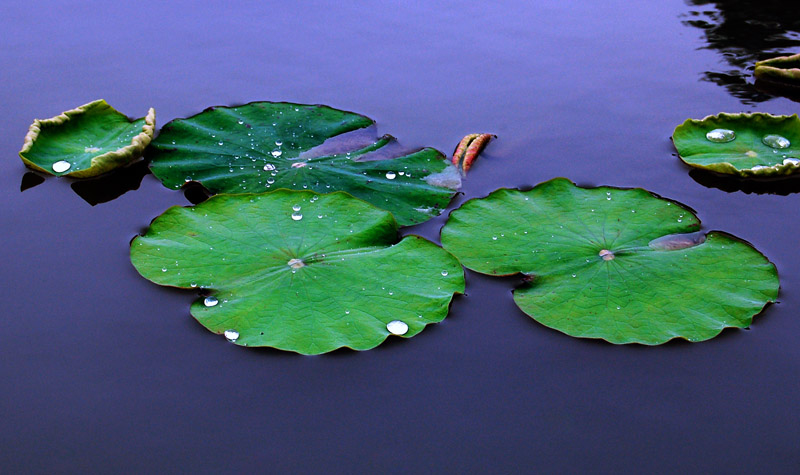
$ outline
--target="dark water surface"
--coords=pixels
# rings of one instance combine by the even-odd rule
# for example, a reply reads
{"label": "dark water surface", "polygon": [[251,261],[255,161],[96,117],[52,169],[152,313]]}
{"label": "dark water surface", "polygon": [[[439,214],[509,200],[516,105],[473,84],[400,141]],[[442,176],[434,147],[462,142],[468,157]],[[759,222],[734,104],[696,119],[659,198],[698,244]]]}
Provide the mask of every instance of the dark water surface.
{"label": "dark water surface", "polygon": [[[748,10],[752,33],[735,18],[743,2],[613,1],[431,3],[436,5],[313,2],[69,2],[5,3],[0,21],[0,75],[4,89],[1,122],[3,222],[0,358],[0,472],[144,472],[161,471],[502,472],[523,471],[796,472],[800,469],[800,232],[798,182],[756,187],[689,172],[673,154],[670,133],[683,119],[728,111],[798,112],[799,103],[755,91],[748,69],[756,59],[800,50],[796,2],[762,2],[765,19]],[[141,165],[98,183],[29,176],[17,155],[29,123],[101,97],[128,115],[139,117],[155,106],[159,125],[213,105],[268,100],[321,103],[366,114],[407,146],[430,145],[449,153],[464,133],[491,132],[499,135],[476,164],[452,207],[499,187],[529,186],[560,175],[582,184],[640,186],[696,209],[706,229],[724,230],[751,242],[777,264],[783,282],[779,301],[756,318],[750,330],[726,330],[719,338],[696,344],[673,342],[659,347],[621,346],[572,338],[538,324],[515,308],[510,292],[518,278],[494,279],[468,272],[467,296],[456,298],[450,317],[409,341],[395,338],[371,352],[340,351],[316,357],[237,347],[201,327],[188,315],[194,293],[161,288],[137,276],[128,259],[128,242],[169,206],[189,204],[183,193],[166,190]],[[437,242],[443,216],[413,230]],[[781,41],[746,41],[752,35]]]}

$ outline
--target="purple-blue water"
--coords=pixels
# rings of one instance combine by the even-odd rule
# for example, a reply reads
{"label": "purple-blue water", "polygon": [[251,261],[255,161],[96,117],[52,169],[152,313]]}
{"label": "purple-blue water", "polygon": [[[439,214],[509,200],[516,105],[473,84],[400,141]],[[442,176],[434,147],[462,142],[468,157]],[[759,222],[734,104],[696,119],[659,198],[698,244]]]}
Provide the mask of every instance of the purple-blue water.
{"label": "purple-blue water", "polygon": [[[9,307],[0,314],[0,469],[3,473],[106,472],[445,472],[797,472],[800,468],[800,263],[799,182],[753,186],[690,172],[675,156],[669,137],[680,122],[724,111],[798,112],[798,103],[756,90],[748,71],[756,59],[800,50],[800,11],[793,2],[706,2],[613,0],[606,2],[346,2],[51,2],[5,5],[0,20],[0,76],[3,86],[0,189],[3,198],[2,301]],[[452,207],[501,187],[530,186],[560,175],[582,184],[642,187],[695,208],[706,229],[723,230],[747,240],[778,265],[782,286],[779,302],[757,316],[750,330],[725,330],[719,338],[696,344],[673,342],[659,347],[621,346],[572,338],[540,325],[516,309],[510,294],[518,278],[490,278],[467,271],[467,296],[456,298],[448,318],[410,340],[395,339],[369,352],[340,351],[316,357],[238,347],[205,330],[188,315],[195,293],[161,288],[139,277],[129,262],[128,242],[169,206],[189,204],[183,193],[166,190],[141,165],[96,183],[30,176],[16,155],[30,123],[99,98],[135,118],[156,107],[159,126],[211,106],[263,100],[321,103],[367,115],[407,146],[433,146],[448,153],[466,133],[489,132],[499,135],[476,163]],[[444,215],[412,230],[437,242]]]}

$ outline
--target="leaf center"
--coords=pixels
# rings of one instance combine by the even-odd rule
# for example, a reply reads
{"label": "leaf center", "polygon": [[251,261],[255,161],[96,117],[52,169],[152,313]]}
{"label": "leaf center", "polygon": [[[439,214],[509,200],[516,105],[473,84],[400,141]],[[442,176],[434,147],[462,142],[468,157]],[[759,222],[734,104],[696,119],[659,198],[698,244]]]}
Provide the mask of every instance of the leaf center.
{"label": "leaf center", "polygon": [[291,259],[287,262],[287,265],[293,269],[298,269],[304,267],[305,267],[306,264],[300,259],[295,258]]}
{"label": "leaf center", "polygon": [[614,259],[615,257],[614,253],[612,251],[605,249],[604,249],[599,252],[599,256],[605,261],[609,261]]}

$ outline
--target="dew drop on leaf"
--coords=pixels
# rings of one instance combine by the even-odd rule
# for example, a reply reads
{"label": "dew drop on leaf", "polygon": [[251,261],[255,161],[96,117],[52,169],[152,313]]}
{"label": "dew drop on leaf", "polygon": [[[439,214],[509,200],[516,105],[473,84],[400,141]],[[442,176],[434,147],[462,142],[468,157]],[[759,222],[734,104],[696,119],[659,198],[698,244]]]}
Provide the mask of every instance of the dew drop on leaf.
{"label": "dew drop on leaf", "polygon": [[407,333],[409,328],[405,322],[399,320],[395,320],[388,323],[386,327],[389,332],[395,335],[403,335]]}
{"label": "dew drop on leaf", "polygon": [[225,338],[230,342],[234,342],[239,338],[240,334],[235,330],[230,329],[232,330],[225,330],[224,333]]}
{"label": "dew drop on leaf", "polygon": [[784,149],[790,147],[791,143],[788,139],[782,136],[774,134],[765,135],[762,139],[762,142],[766,145],[775,149]]}
{"label": "dew drop on leaf", "polygon": [[708,132],[706,135],[707,140],[717,143],[724,143],[729,142],[734,140],[736,136],[734,131],[727,129],[723,129],[714,129]]}
{"label": "dew drop on leaf", "polygon": [[52,167],[53,171],[57,173],[61,173],[66,171],[70,169],[71,165],[71,163],[67,161],[62,160],[54,163],[53,163]]}

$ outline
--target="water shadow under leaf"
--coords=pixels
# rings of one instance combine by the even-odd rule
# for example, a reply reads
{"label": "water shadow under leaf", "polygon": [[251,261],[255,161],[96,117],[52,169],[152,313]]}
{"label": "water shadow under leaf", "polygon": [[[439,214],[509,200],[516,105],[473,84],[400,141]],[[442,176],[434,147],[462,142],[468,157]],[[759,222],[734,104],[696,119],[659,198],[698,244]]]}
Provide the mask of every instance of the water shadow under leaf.
{"label": "water shadow under leaf", "polygon": [[755,88],[765,93],[775,96],[781,96],[796,102],[800,102],[800,86],[794,86],[787,84],[761,79],[757,79],[754,84]]}
{"label": "water shadow under leaf", "polygon": [[74,192],[92,206],[114,200],[129,191],[138,189],[145,175],[149,173],[147,162],[143,160],[139,160],[131,165],[123,168],[120,168],[96,178],[76,181],[70,185]]}
{"label": "water shadow under leaf", "polygon": [[20,187],[20,191],[23,192],[29,189],[39,185],[45,182],[46,178],[34,172],[29,171],[23,175]]}
{"label": "water shadow under leaf", "polygon": [[781,178],[768,178],[756,179],[752,178],[744,179],[732,176],[719,174],[699,169],[693,169],[689,171],[689,176],[698,183],[708,188],[715,188],[730,193],[741,191],[747,194],[772,194],[785,196],[791,194],[800,192],[800,176],[792,176]]}

